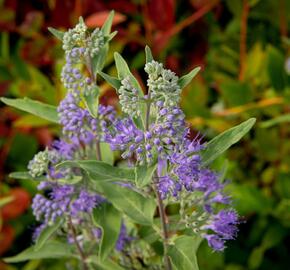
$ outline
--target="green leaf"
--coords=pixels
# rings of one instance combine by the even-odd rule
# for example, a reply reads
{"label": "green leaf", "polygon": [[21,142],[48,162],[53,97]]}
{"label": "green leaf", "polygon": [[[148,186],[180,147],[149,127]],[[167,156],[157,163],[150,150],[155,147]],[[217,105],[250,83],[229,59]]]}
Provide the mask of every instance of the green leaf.
{"label": "green leaf", "polygon": [[14,120],[13,126],[18,127],[34,127],[32,128],[39,127],[47,127],[50,123],[50,122],[44,119],[34,115],[28,114],[24,114],[26,115],[20,116],[15,122]]}
{"label": "green leaf", "polygon": [[63,178],[57,179],[57,182],[64,185],[64,184],[67,185],[74,185],[82,181],[84,179],[82,178],[84,177],[75,175],[71,178]]}
{"label": "green leaf", "polygon": [[0,208],[13,201],[14,199],[14,197],[12,196],[8,196],[0,198]]}
{"label": "green leaf", "polygon": [[249,84],[247,83],[236,81],[228,81],[226,82],[221,84],[220,88],[223,96],[229,106],[240,106],[250,102],[253,101],[253,97],[252,90]]}
{"label": "green leaf", "polygon": [[[115,62],[117,70],[119,80],[122,81],[124,78],[129,77],[132,85],[136,90],[137,88],[139,99],[140,97],[141,100],[144,95],[142,89],[139,84],[137,80],[130,71],[130,70],[126,62],[120,54],[115,52],[114,54]],[[146,117],[146,104],[144,103],[140,103],[141,112],[142,128],[143,129],[145,129]]]}
{"label": "green leaf", "polygon": [[146,165],[142,166],[135,167],[135,182],[137,187],[143,187],[151,183],[153,175],[156,169],[157,165],[158,164],[154,164],[154,165],[147,167]]}
{"label": "green leaf", "polygon": [[60,218],[54,222],[55,223],[51,225],[46,227],[40,234],[36,241],[36,243],[34,247],[35,252],[36,251],[40,250],[49,239],[49,238],[53,236],[53,235],[60,227],[63,223],[63,219]]}
{"label": "green leaf", "polygon": [[47,179],[44,175],[43,177],[39,177],[33,178],[29,173],[29,172],[24,171],[22,172],[13,172],[9,174],[10,179],[11,178],[23,180],[27,180],[28,179],[33,180],[37,180],[41,181],[43,180],[47,180]]}
{"label": "green leaf", "polygon": [[268,54],[267,61],[267,67],[268,75],[270,79],[272,85],[277,91],[281,91],[285,88],[287,79],[286,78],[286,74],[284,66],[284,57],[282,53],[279,50],[272,46],[269,46],[267,49]]}
{"label": "green leaf", "polygon": [[112,150],[111,149],[110,145],[108,143],[100,142],[101,155],[102,157],[103,162],[108,163],[108,164],[113,165],[114,163],[114,154]]}
{"label": "green leaf", "polygon": [[256,5],[261,1],[259,0],[250,0],[249,3],[250,7],[254,7]]}
{"label": "green leaf", "polygon": [[260,125],[261,128],[268,128],[276,125],[281,123],[290,122],[290,114],[286,114],[279,116],[269,120],[265,121],[263,121]]}
{"label": "green leaf", "polygon": [[10,179],[11,178],[18,179],[26,180],[27,179],[32,179],[33,177],[28,173],[30,172],[13,172],[9,174]]}
{"label": "green leaf", "polygon": [[55,241],[51,241],[46,243],[43,247],[38,250],[35,250],[34,246],[28,248],[17,255],[12,257],[4,258],[5,263],[15,263],[30,260],[41,259],[64,258],[72,257],[74,256],[70,246],[66,244]]}
{"label": "green leaf", "polygon": [[133,86],[133,87],[137,89],[140,96],[143,96],[143,92],[137,80],[130,71],[130,70],[126,62],[123,58],[119,53],[114,53],[114,56],[119,79],[122,80],[127,77],[130,77],[131,82]]}
{"label": "green leaf", "polygon": [[109,260],[101,261],[100,260],[99,256],[93,255],[92,255],[87,258],[87,262],[91,264],[91,265],[95,265],[99,267],[97,268],[93,268],[91,269],[106,270],[125,270],[115,262],[113,260]]}
{"label": "green leaf", "polygon": [[117,34],[119,32],[115,31],[111,33],[107,36],[106,42],[110,42]]}
{"label": "green leaf", "polygon": [[55,123],[58,123],[58,115],[56,107],[48,104],[26,98],[22,99],[13,99],[1,97],[1,101],[4,103],[8,105],[23,111],[28,112],[32,114]]}
{"label": "green leaf", "polygon": [[178,84],[180,87],[182,89],[188,85],[200,70],[201,69],[200,67],[196,67],[196,68],[192,70],[192,71],[185,75],[180,78],[179,77]]}
{"label": "green leaf", "polygon": [[[137,80],[130,71],[130,70],[126,62],[120,54],[115,52],[114,54],[115,62],[117,70],[119,80],[123,80],[124,78],[129,77],[133,87],[136,89],[137,89],[140,100],[144,95],[142,89],[139,84]],[[146,104],[144,103],[140,103],[141,112],[142,128],[143,129],[145,129],[146,117]]]}
{"label": "green leaf", "polygon": [[50,32],[57,38],[61,40],[62,40],[65,33],[56,29],[52,28],[53,27],[48,27],[49,32]]}
{"label": "green leaf", "polygon": [[102,70],[105,64],[107,55],[109,50],[109,44],[105,44],[101,49],[97,55],[93,57],[92,61],[93,71],[94,73]]}
{"label": "green leaf", "polygon": [[256,187],[245,184],[241,185],[242,184],[237,184],[231,183],[226,189],[233,198],[235,198],[235,201],[240,202],[236,204],[236,208],[239,214],[244,215],[249,215],[253,213],[258,213],[261,215],[265,215],[269,213],[273,208],[273,198],[267,196],[263,194],[262,190]]}
{"label": "green leaf", "polygon": [[111,11],[108,16],[101,29],[103,31],[104,35],[108,35],[110,34],[113,21],[114,15],[114,11]]}
{"label": "green leaf", "polygon": [[150,47],[146,45],[145,50],[146,59],[146,63],[148,63],[154,60],[152,54]]}
{"label": "green leaf", "polygon": [[201,155],[203,162],[205,166],[212,162],[214,160],[220,155],[224,152],[232,145],[236,143],[252,128],[256,121],[256,119],[255,118],[251,118],[246,121],[234,127],[229,129],[217,136],[207,143],[206,147],[202,152],[201,150]]}
{"label": "green leaf", "polygon": [[105,260],[114,248],[118,239],[121,226],[122,217],[120,212],[114,208],[114,206],[108,203],[104,203],[94,209],[93,216],[93,220],[96,225],[101,227],[102,232],[102,236],[100,244],[99,255],[101,260]]}
{"label": "green leaf", "polygon": [[121,87],[121,83],[119,79],[111,76],[107,74],[100,71],[97,73],[101,75],[100,76],[114,88],[117,90]]}
{"label": "green leaf", "polygon": [[152,224],[153,220],[153,216],[155,211],[156,206],[155,201],[151,198],[147,198],[143,196],[139,193],[131,189],[117,184],[104,182],[96,182],[96,187],[98,191],[102,192],[107,199],[119,210],[124,213],[133,220],[139,224],[148,225]]}
{"label": "green leaf", "polygon": [[86,106],[92,117],[97,118],[98,116],[98,111],[99,95],[100,91],[98,87],[97,86],[93,88],[95,89],[91,89],[91,91],[86,95],[84,97],[85,102]]}
{"label": "green leaf", "polygon": [[135,176],[134,169],[122,168],[116,167],[104,162],[93,160],[77,160],[73,161],[65,161],[57,165],[57,167],[63,167],[67,166],[72,167],[77,167],[81,168],[87,172],[90,177],[94,182],[101,181],[131,181],[131,182],[135,181]]}
{"label": "green leaf", "polygon": [[199,268],[197,263],[196,252],[201,242],[201,237],[181,236],[175,240],[174,245],[170,245],[168,250],[168,254],[171,260],[174,269],[179,270],[198,270]]}

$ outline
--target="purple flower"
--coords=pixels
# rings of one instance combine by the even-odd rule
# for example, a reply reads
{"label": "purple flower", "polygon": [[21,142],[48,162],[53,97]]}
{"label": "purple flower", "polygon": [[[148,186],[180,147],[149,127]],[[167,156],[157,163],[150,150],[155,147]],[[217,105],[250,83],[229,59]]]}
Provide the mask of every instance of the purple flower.
{"label": "purple flower", "polygon": [[38,226],[34,229],[32,236],[32,241],[35,242],[36,242],[37,239],[43,230],[45,229],[46,225],[47,224],[42,224]]}
{"label": "purple flower", "polygon": [[80,97],[76,93],[68,93],[66,97],[62,100],[58,108],[58,111],[60,119],[60,123],[63,127],[63,134],[68,136],[72,141],[77,142],[82,142],[86,144],[90,143],[94,139],[94,135],[90,129],[90,125],[92,118],[87,110],[79,107]]}
{"label": "purple flower", "polygon": [[71,141],[75,145],[89,144],[96,138],[99,140],[103,140],[104,135],[108,130],[109,126],[111,125],[115,118],[115,112],[112,106],[107,106],[99,105],[98,110],[99,114],[97,119],[92,117],[87,109],[82,108],[79,106],[80,100],[79,94],[75,93],[68,93],[64,100],[62,100],[58,108],[58,111],[60,119],[60,123],[63,127],[63,134],[67,136]]}
{"label": "purple flower", "polygon": [[131,237],[127,234],[127,230],[125,224],[123,223],[122,222],[119,235],[118,239],[116,243],[115,249],[120,252],[120,251],[124,250],[126,244],[128,244],[131,240],[132,242],[132,237]]}
{"label": "purple flower", "polygon": [[58,154],[59,155],[65,160],[70,160],[74,159],[74,157],[80,146],[79,145],[72,142],[70,143],[64,140],[60,139],[61,140],[57,140],[52,143],[52,148],[56,150]]}
{"label": "purple flower", "polygon": [[[42,229],[46,226],[49,226],[59,217],[71,216],[76,223],[81,223],[84,215],[92,212],[93,208],[98,204],[104,201],[102,197],[94,193],[90,193],[85,190],[78,191],[76,187],[71,185],[59,185],[53,182],[50,186],[49,198],[44,197],[43,195],[37,194],[33,199],[32,207],[34,216],[36,217],[36,220],[43,222]],[[37,235],[37,230],[34,234]]]}
{"label": "purple flower", "polygon": [[202,226],[202,230],[206,230],[209,232],[202,235],[208,242],[209,246],[211,246],[214,250],[218,251],[222,251],[224,249],[225,245],[224,245],[226,240],[230,240],[235,238],[236,237],[237,229],[237,224],[239,224],[238,217],[237,213],[233,210],[221,210],[221,211],[211,217],[211,218],[207,223],[206,225]]}
{"label": "purple flower", "polygon": [[166,198],[169,193],[175,197],[177,197],[179,192],[181,191],[183,186],[187,191],[192,191],[197,190],[197,186],[199,182],[200,173],[201,169],[201,158],[196,152],[202,149],[200,142],[197,138],[191,142],[186,137],[183,139],[181,144],[176,144],[174,148],[172,153],[166,157],[170,164],[169,173],[161,178],[159,174],[159,185],[158,183],[160,193],[163,194],[162,198]]}
{"label": "purple flower", "polygon": [[170,194],[174,197],[177,197],[179,192],[181,191],[182,187],[180,183],[174,180],[168,176],[162,176],[164,177],[159,177],[157,185],[158,190],[163,200],[166,199],[169,194]]}
{"label": "purple flower", "polygon": [[158,152],[160,157],[165,157],[173,151],[174,145],[179,144],[183,139],[184,134],[188,132],[185,126],[184,116],[180,109],[174,107],[165,110],[169,112],[173,111],[169,120],[166,115],[162,116],[157,113],[157,119],[149,127],[149,131],[144,131],[139,129],[131,118],[120,119],[115,122],[110,131],[105,137],[105,141],[111,145],[112,150],[119,150],[123,151],[122,156],[125,159],[135,157],[139,164],[152,163],[154,154]]}
{"label": "purple flower", "polygon": [[233,239],[236,235],[237,230],[236,226],[239,222],[238,221],[238,217],[237,213],[233,210],[222,210],[213,216],[210,223],[209,224],[204,226],[204,229],[208,229],[211,230],[217,234],[224,239],[229,240],[229,239]]}
{"label": "purple flower", "polygon": [[216,235],[212,235],[214,234],[210,235],[204,235],[204,237],[207,241],[209,246],[216,251],[223,251],[225,247],[225,241],[221,239],[221,238]]}
{"label": "purple flower", "polygon": [[79,215],[81,213],[91,213],[93,209],[96,205],[98,201],[99,197],[95,194],[91,194],[84,190],[83,189],[80,193],[78,198],[71,204],[70,209],[71,215],[75,217]]}

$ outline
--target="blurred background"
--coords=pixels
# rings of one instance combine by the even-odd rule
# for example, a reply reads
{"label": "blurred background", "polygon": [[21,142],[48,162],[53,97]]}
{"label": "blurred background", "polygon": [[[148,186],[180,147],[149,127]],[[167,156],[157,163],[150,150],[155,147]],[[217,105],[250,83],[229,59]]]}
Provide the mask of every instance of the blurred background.
{"label": "blurred background", "polygon": [[[197,66],[202,66],[202,71],[183,92],[182,107],[192,128],[200,131],[208,139],[251,117],[257,117],[257,123],[252,131],[239,143],[233,147],[212,165],[218,170],[226,170],[226,177],[232,181],[229,187],[235,201],[235,205],[243,220],[237,240],[230,242],[224,253],[213,253],[204,242],[199,250],[198,255],[201,270],[242,270],[246,269],[271,270],[289,270],[290,238],[290,57],[290,40],[287,36],[290,28],[290,1],[284,0],[102,0],[24,0],[0,0],[0,96],[15,97],[28,97],[52,104],[57,104],[66,92],[60,82],[60,72],[64,62],[61,44],[47,30],[48,25],[62,30],[72,27],[82,15],[87,23],[92,28],[101,26],[110,10],[115,9],[114,30],[118,30],[118,34],[111,44],[111,51],[120,51],[137,77],[144,82],[144,47],[147,43],[152,48],[155,58],[181,76]],[[29,246],[35,222],[30,209],[30,202],[36,191],[35,183],[31,181],[18,181],[8,178],[9,171],[25,170],[28,162],[38,150],[42,149],[54,139],[59,129],[44,120],[1,105],[0,110],[0,198],[7,197],[13,200],[0,203],[0,257],[14,254]],[[0,269],[22,269],[26,270],[41,269],[61,269],[62,262],[54,261],[33,261],[18,265],[6,265],[0,262]],[[101,81],[102,103],[118,106],[115,91]],[[113,56],[110,52],[105,71],[112,75],[116,72],[113,66]]]}

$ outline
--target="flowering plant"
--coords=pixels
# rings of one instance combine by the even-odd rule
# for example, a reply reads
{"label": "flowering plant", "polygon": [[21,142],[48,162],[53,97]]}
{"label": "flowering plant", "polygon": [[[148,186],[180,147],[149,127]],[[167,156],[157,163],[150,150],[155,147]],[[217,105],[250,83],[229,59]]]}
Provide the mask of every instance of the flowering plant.
{"label": "flowering plant", "polygon": [[[54,29],[49,30],[62,41],[66,62],[62,70],[61,79],[67,91],[65,98],[60,102],[58,108],[28,99],[14,99],[1,98],[4,103],[60,124],[62,128],[62,133],[59,139],[37,154],[28,165],[28,172],[16,172],[11,174],[13,178],[38,180],[39,193],[34,197],[32,207],[35,217],[39,224],[34,233],[34,245],[16,256],[6,259],[7,262],[17,262],[30,259],[51,258],[67,258],[71,268],[88,269],[198,269],[196,252],[201,241],[205,239],[214,251],[223,251],[226,241],[235,238],[239,221],[238,215],[232,207],[231,198],[224,190],[227,183],[219,173],[213,171],[208,167],[211,162],[249,131],[256,119],[251,119],[221,134],[207,143],[203,143],[199,136],[192,139],[182,111],[179,107],[181,91],[193,78],[199,72],[199,67],[181,78],[153,59],[149,46],[145,48],[146,62],[144,70],[148,77],[147,82],[148,89],[145,94],[120,54],[114,53],[118,77],[114,77],[102,72],[109,48],[109,42],[116,33],[111,31],[113,16],[112,12],[101,29],[90,32],[81,17],[76,27],[64,33]],[[116,89],[119,96],[122,114],[117,114],[113,107],[99,104],[99,88],[97,84],[100,77]]]}

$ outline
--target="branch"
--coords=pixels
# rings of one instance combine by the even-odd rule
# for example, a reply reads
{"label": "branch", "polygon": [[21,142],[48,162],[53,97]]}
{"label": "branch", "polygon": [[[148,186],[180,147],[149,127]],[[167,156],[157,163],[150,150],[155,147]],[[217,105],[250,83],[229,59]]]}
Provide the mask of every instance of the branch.
{"label": "branch", "polygon": [[247,33],[247,22],[249,11],[249,7],[248,0],[243,0],[243,5],[242,10],[241,21],[240,40],[240,64],[239,77],[239,81],[243,81],[244,79],[246,67],[246,55],[247,49],[246,45]]}

